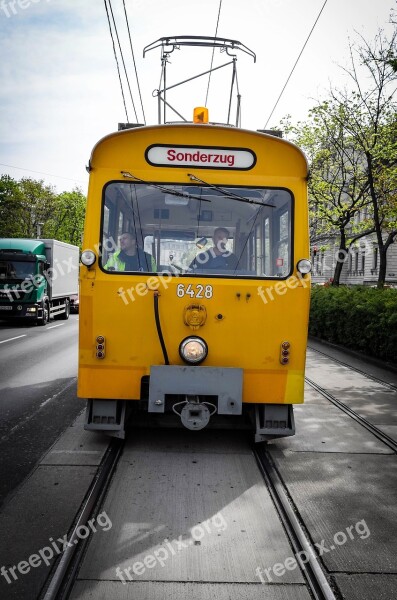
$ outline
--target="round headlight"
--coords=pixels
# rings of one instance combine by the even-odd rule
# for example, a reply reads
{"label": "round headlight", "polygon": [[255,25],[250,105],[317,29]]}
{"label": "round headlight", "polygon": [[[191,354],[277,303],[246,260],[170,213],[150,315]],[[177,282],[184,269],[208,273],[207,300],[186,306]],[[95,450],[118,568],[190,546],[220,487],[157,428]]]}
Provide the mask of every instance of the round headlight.
{"label": "round headlight", "polygon": [[188,337],[183,340],[180,345],[179,350],[180,355],[183,360],[190,364],[198,364],[202,362],[206,357],[208,353],[208,348],[206,342],[202,338],[196,337]]}
{"label": "round headlight", "polygon": [[95,253],[91,250],[84,250],[81,255],[81,260],[82,264],[88,267],[92,266],[95,262],[96,261],[96,257]]}
{"label": "round headlight", "polygon": [[310,260],[306,259],[302,259],[298,261],[297,266],[297,270],[303,275],[310,273],[312,269],[312,265]]}

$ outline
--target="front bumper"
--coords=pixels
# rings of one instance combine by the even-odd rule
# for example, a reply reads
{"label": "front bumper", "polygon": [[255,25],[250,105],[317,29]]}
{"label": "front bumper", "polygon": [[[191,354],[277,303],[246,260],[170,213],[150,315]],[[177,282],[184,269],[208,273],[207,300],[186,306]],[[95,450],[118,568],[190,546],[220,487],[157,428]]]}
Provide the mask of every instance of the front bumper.
{"label": "front bumper", "polygon": [[42,308],[37,304],[28,304],[17,302],[0,303],[0,319],[16,318],[20,318],[35,319],[41,316]]}
{"label": "front bumper", "polygon": [[150,372],[149,399],[148,412],[157,413],[165,413],[165,395],[203,396],[217,396],[218,400],[217,407],[218,414],[225,415],[242,415],[242,401],[243,369],[235,368],[188,366],[152,366]]}

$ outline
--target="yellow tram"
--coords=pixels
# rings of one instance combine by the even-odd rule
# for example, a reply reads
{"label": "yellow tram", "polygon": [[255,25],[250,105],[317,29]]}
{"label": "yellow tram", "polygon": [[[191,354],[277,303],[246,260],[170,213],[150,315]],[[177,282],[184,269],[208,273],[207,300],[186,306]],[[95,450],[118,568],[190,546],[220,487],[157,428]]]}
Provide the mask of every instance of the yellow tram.
{"label": "yellow tram", "polygon": [[293,404],[302,403],[310,291],[310,276],[307,189],[307,163],[301,151],[291,143],[270,134],[204,123],[188,123],[135,127],[108,135],[95,146],[89,163],[90,177],[80,279],[79,396],[88,400],[85,429],[105,431],[114,436],[123,438],[126,416],[131,408],[146,411],[162,419],[166,413],[175,413],[186,428],[201,429],[220,414],[234,424],[236,415],[249,415],[254,426],[256,442],[294,434]]}

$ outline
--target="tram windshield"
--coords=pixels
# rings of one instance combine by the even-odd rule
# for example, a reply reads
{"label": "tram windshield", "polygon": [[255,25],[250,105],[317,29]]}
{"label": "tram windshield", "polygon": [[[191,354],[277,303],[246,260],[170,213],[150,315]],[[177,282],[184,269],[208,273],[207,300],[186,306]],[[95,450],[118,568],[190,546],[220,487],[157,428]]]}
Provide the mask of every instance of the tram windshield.
{"label": "tram windshield", "polygon": [[102,216],[102,240],[101,267],[108,272],[170,272],[176,274],[234,277],[275,278],[285,278],[290,275],[292,262],[292,194],[285,189],[205,186],[201,185],[169,185],[126,182],[114,182],[105,186]]}

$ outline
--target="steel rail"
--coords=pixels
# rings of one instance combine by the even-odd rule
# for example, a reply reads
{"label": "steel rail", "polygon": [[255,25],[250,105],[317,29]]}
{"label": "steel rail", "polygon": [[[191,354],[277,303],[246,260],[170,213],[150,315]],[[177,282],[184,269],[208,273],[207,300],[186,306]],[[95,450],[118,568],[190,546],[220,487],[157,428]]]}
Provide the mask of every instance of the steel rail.
{"label": "steel rail", "polygon": [[81,508],[71,534],[68,539],[68,545],[63,553],[59,562],[52,576],[49,584],[44,594],[40,596],[43,600],[59,600],[60,596],[58,596],[62,586],[65,588],[61,597],[65,597],[74,582],[74,576],[80,563],[74,565],[73,574],[69,574],[69,567],[78,549],[79,549],[90,540],[91,536],[89,536],[84,540],[79,537],[77,532],[79,527],[87,523],[95,508],[101,501],[108,487],[122,450],[124,444],[124,440],[112,439],[105,456],[99,468],[87,494],[86,499]]}
{"label": "steel rail", "polygon": [[312,351],[320,354],[358,373],[363,375],[369,379],[386,387],[388,387],[394,391],[397,391],[397,385],[383,380],[358,368],[348,364],[339,359],[335,358],[327,353],[312,347],[308,345],[307,348]]}
{"label": "steel rail", "polygon": [[370,432],[383,443],[393,450],[395,452],[397,452],[397,442],[385,433],[356,412],[348,406],[336,398],[331,394],[316,383],[307,377],[305,377],[305,381],[328,400]]}
{"label": "steel rail", "polygon": [[[336,600],[336,597],[319,563],[319,559],[316,554],[311,543],[303,529],[295,513],[286,491],[283,483],[277,471],[273,465],[268,451],[262,448],[253,447],[253,452],[259,468],[267,486],[267,488],[279,514],[282,523],[290,541],[296,557],[297,562],[300,567],[315,600]],[[303,551],[305,554],[305,561],[299,560]]]}

